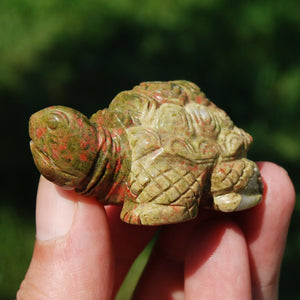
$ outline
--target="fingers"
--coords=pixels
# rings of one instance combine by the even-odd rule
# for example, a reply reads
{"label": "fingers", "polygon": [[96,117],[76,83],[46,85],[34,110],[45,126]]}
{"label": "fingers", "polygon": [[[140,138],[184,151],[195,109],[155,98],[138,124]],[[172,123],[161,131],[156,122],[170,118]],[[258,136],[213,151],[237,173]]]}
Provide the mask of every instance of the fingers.
{"label": "fingers", "polygon": [[86,199],[72,192],[65,192],[41,177],[37,198],[36,220],[37,232],[37,238],[31,263],[29,269],[17,295],[17,299],[110,299],[112,291],[113,273],[114,268],[113,264],[111,244],[107,219],[103,207],[92,199]]}
{"label": "fingers", "polygon": [[[164,227],[162,233],[146,271],[137,289],[136,298],[151,299],[194,299],[200,296],[205,299],[214,299],[221,294],[224,299],[251,299],[251,292],[254,299],[276,299],[280,266],[290,219],[295,200],[295,194],[292,183],[284,170],[273,164],[263,162],[260,166],[265,185],[264,199],[260,205],[250,210],[229,216],[225,219],[197,220],[187,223]],[[37,199],[37,239],[31,265],[18,293],[18,299],[83,299],[110,299],[112,292],[114,278],[116,278],[114,294],[134,259],[154,234],[156,228],[131,226],[123,223],[119,220],[119,208],[107,207],[108,221],[102,206],[95,201],[81,197],[71,192],[64,192],[42,179]],[[112,244],[116,250],[113,258],[108,225],[110,225],[113,236]],[[116,273],[114,277],[114,258],[117,264]]]}
{"label": "fingers", "polygon": [[219,220],[215,218],[212,218],[200,221],[198,220],[191,222],[164,227],[156,246],[135,293],[135,299],[200,299],[218,299],[221,295],[223,299],[251,299],[250,269],[248,259],[247,246],[242,232],[238,226],[228,218]]}
{"label": "fingers", "polygon": [[120,214],[121,208],[114,206],[106,206],[105,209],[108,216],[112,239],[113,247],[115,249],[114,254],[115,264],[116,268],[115,273],[115,281],[113,295],[116,294],[132,264],[136,258],[143,249],[148,243],[154,235],[158,227],[152,226],[140,226],[130,225],[125,223],[120,220]]}
{"label": "fingers", "polygon": [[281,263],[291,216],[295,203],[295,192],[292,183],[285,170],[274,164],[265,162],[259,164],[264,183],[264,195],[262,203],[253,209],[238,214],[238,221],[245,234],[249,247],[249,255],[252,278],[253,290],[253,295],[254,299],[277,299],[278,289],[278,283]]}
{"label": "fingers", "polygon": [[201,224],[194,230],[192,239],[187,248],[185,263],[185,299],[252,299],[251,295],[250,270],[248,260],[247,246],[242,232],[236,224],[228,219],[223,220],[210,220]]}
{"label": "fingers", "polygon": [[134,299],[158,299],[156,300],[165,299],[183,299],[184,287],[184,262],[183,264],[186,244],[189,238],[189,234],[195,226],[195,222],[188,222],[186,223],[164,226],[162,228],[157,242],[153,250],[153,252],[140,280],[134,295]]}
{"label": "fingers", "polygon": [[184,279],[183,275],[184,271],[184,264],[179,261],[175,261],[167,257],[165,253],[161,252],[159,248],[156,248],[151,256],[144,273],[135,292],[133,299],[140,300],[138,299],[149,300],[155,299],[159,300],[184,299],[184,287],[183,285]]}
{"label": "fingers", "polygon": [[194,237],[192,235],[195,226],[205,219],[211,216],[211,212],[207,211],[202,211],[198,218],[192,221],[179,224],[164,226],[161,229],[160,235],[154,249],[149,261],[144,271],[134,295],[134,299],[177,299],[175,300],[184,299],[184,258],[186,254],[186,248],[189,240]]}

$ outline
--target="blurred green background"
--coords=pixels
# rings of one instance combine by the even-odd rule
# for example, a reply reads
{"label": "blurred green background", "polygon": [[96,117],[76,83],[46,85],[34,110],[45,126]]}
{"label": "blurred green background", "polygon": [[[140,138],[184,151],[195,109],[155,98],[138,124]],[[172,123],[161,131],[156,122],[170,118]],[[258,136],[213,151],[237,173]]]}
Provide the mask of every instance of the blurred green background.
{"label": "blurred green background", "polygon": [[[30,153],[27,126],[29,116],[34,112],[49,105],[60,104],[73,107],[88,115],[107,106],[116,93],[130,88],[142,81],[157,80],[188,79],[198,84],[211,100],[226,111],[238,126],[243,128],[254,136],[254,144],[249,154],[251,159],[273,161],[287,169],[299,194],[300,175],[300,1],[274,1],[176,0],[80,0],[0,0],[0,57],[1,141],[1,170],[0,174],[2,195],[0,202],[0,300],[12,299],[25,273],[30,261],[34,238],[34,220],[35,196],[39,175],[33,164]],[[300,206],[298,202],[293,216],[280,280],[280,299],[300,299],[299,273],[300,261]],[[125,291],[120,299],[127,299]]]}

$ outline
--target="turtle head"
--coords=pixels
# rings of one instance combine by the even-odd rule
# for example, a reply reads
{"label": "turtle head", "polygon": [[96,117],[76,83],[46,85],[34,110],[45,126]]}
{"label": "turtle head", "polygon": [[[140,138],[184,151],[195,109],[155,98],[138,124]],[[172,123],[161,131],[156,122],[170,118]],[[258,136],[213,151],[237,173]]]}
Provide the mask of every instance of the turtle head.
{"label": "turtle head", "polygon": [[30,146],[34,161],[41,174],[49,180],[61,186],[68,188],[76,188],[80,187],[82,183],[89,173],[95,162],[98,151],[98,141],[95,127],[91,124],[86,116],[75,110],[67,107],[59,106],[53,106],[37,112],[31,116],[29,123],[29,132],[31,140]]}

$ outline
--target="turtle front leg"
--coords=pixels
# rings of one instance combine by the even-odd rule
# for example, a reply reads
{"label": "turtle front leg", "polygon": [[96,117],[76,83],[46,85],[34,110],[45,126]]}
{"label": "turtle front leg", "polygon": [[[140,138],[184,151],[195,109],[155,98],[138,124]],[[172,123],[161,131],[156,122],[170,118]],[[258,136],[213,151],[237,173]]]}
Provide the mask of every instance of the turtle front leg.
{"label": "turtle front leg", "polygon": [[182,205],[165,205],[154,203],[137,203],[130,201],[125,201],[121,213],[121,219],[125,222],[130,224],[139,225],[163,225],[184,222],[191,219],[196,218],[198,210],[198,206],[195,200],[190,208]]}
{"label": "turtle front leg", "polygon": [[262,191],[263,189],[262,182],[257,165],[253,162],[245,158],[232,161],[227,161],[217,164],[212,173],[211,182],[211,193],[213,197],[213,209],[225,212],[239,211],[250,208],[258,204],[262,198]]}

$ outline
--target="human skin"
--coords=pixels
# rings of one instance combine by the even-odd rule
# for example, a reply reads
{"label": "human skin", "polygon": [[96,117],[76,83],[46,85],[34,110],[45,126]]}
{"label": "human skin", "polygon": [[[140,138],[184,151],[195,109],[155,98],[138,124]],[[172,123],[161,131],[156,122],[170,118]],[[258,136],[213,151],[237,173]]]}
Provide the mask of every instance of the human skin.
{"label": "human skin", "polygon": [[[285,170],[272,163],[262,162],[259,165],[264,184],[264,193],[262,203],[254,208],[237,213],[225,214],[203,211],[196,220],[179,224],[163,226],[153,253],[135,292],[134,299],[272,299],[277,299],[280,268],[291,216],[295,202],[295,193],[293,185]],[[96,199],[83,197],[71,191],[64,191],[42,177],[40,181],[37,197],[36,222],[36,240],[31,264],[17,294],[17,299],[89,299],[113,299],[133,261],[153,236],[158,227],[136,226],[123,223],[119,218],[120,208],[113,206],[103,207]]]}

